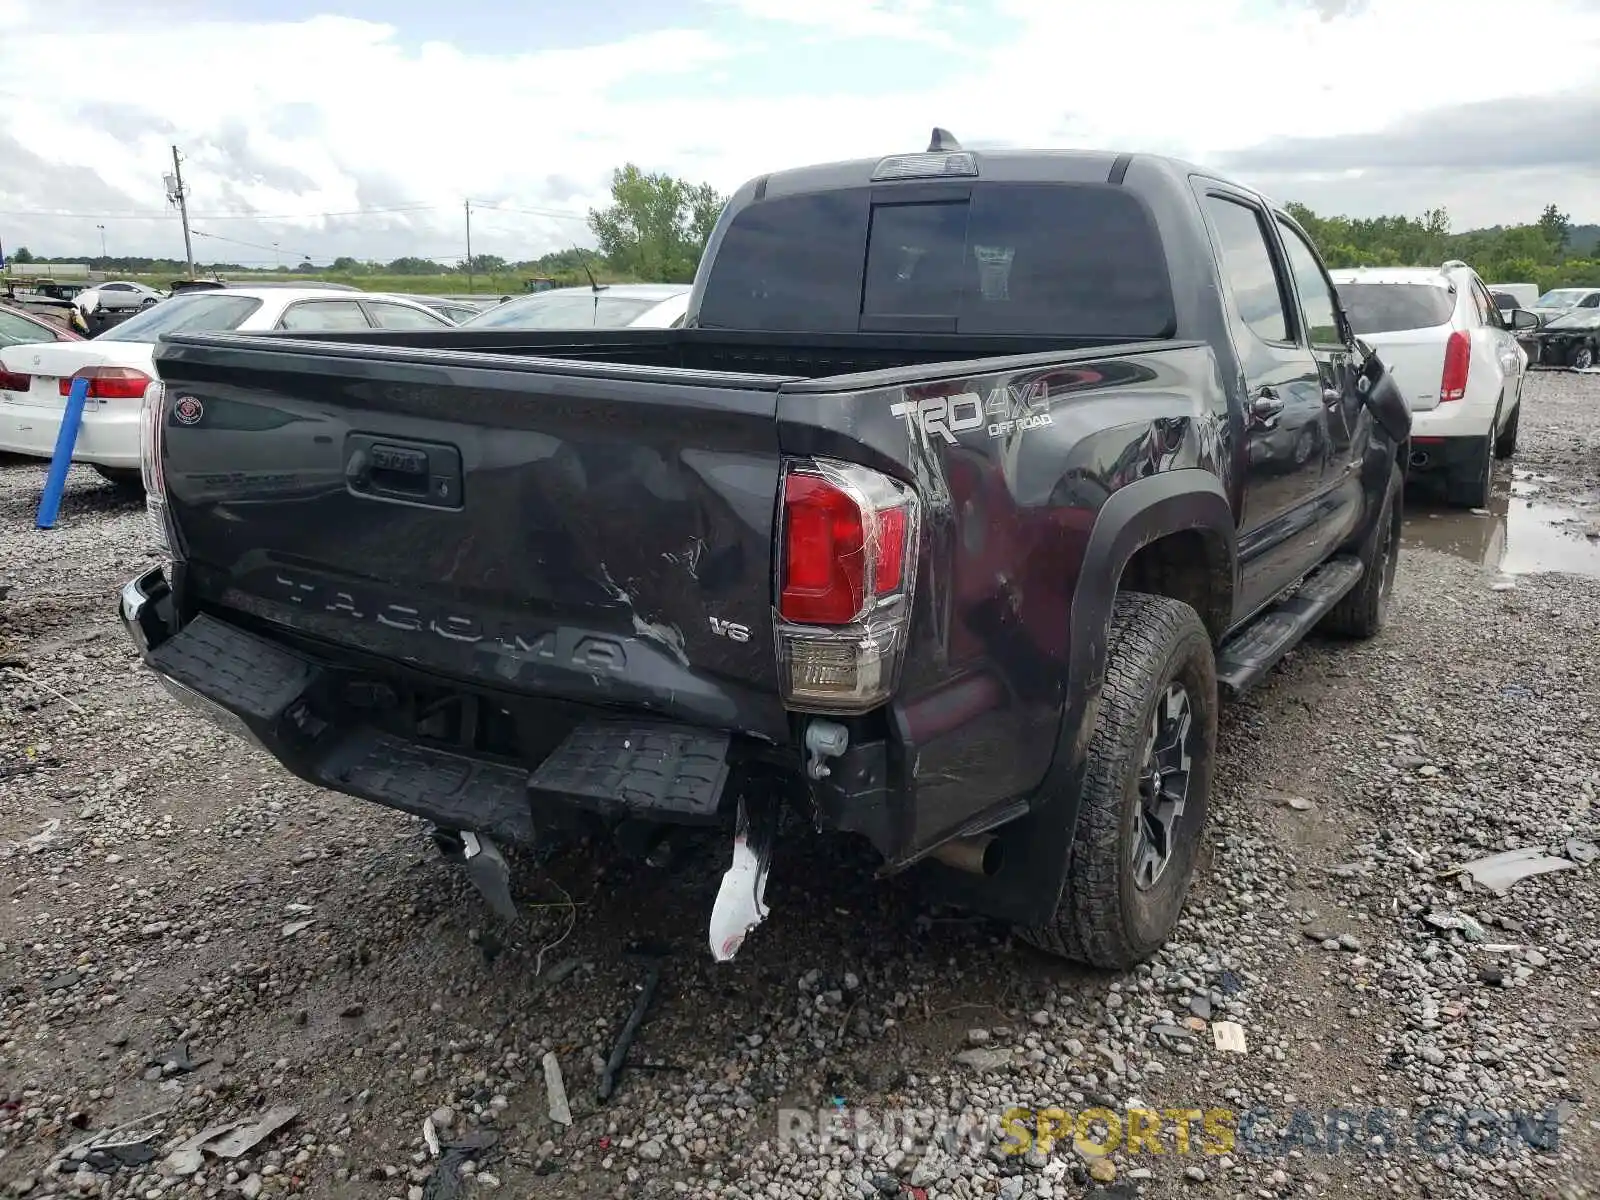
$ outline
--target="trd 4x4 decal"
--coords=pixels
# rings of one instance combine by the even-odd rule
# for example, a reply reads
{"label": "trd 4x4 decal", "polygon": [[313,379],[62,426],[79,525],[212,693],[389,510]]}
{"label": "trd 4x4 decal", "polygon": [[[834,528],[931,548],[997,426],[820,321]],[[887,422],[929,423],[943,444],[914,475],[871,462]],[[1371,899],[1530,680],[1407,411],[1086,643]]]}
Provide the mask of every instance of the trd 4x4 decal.
{"label": "trd 4x4 decal", "polygon": [[925,436],[941,438],[949,444],[957,443],[957,434],[986,427],[988,437],[995,438],[1053,424],[1053,419],[1046,409],[1050,385],[1040,380],[1026,384],[994,387],[986,396],[971,392],[896,402],[890,406],[891,414],[905,418],[914,431],[920,429]]}

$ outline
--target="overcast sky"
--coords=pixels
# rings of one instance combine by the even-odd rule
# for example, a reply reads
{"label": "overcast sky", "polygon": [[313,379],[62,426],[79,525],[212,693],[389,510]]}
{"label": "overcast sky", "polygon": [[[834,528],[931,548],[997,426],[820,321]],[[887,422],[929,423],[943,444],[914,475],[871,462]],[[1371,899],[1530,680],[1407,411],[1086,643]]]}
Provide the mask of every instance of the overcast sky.
{"label": "overcast sky", "polygon": [[182,235],[161,188],[173,142],[183,150],[199,259],[263,263],[412,254],[449,260],[464,253],[463,200],[474,200],[473,250],[521,260],[589,238],[582,214],[605,198],[611,168],[628,160],[731,190],[750,175],[812,161],[920,149],[936,123],[968,142],[1175,152],[1322,211],[1364,215],[1448,207],[1456,228],[1531,220],[1551,201],[1582,222],[1600,219],[1600,0],[987,0],[527,0],[91,0],[0,0],[0,248],[73,255],[109,252],[182,256]]}

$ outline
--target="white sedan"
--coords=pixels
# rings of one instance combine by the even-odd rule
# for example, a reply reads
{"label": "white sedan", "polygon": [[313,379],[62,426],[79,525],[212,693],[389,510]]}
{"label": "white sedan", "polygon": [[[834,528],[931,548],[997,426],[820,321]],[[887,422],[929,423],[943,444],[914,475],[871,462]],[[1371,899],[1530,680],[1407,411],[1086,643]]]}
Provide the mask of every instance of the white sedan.
{"label": "white sedan", "polygon": [[155,378],[154,353],[158,340],[168,333],[290,330],[306,334],[365,329],[449,329],[454,324],[421,304],[396,296],[372,297],[349,291],[298,287],[233,287],[175,295],[89,340],[8,346],[0,350],[0,451],[48,459],[52,456],[72,379],[85,376],[89,381],[89,396],[73,454],[74,461],[93,466],[105,479],[131,490],[142,489],[140,466],[140,412],[144,391]]}

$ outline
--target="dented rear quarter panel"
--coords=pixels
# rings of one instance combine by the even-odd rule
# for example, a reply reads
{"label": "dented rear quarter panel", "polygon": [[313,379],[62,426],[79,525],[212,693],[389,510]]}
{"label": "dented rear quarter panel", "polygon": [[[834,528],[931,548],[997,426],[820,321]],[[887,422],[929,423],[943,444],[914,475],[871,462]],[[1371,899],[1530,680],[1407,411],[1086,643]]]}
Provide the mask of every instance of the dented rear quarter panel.
{"label": "dented rear quarter panel", "polygon": [[917,800],[902,813],[897,857],[911,857],[944,836],[1014,807],[1042,784],[1062,744],[1073,666],[1071,610],[1079,587],[1115,589],[1117,580],[1083,577],[1088,540],[1108,499],[1135,481],[1170,472],[1201,471],[1230,490],[1236,467],[1227,393],[1214,351],[1202,341],[1173,341],[1015,359],[998,371],[995,362],[950,365],[935,379],[928,368],[831,379],[783,386],[778,402],[779,440],[785,454],[836,457],[874,466],[915,484],[925,510],[912,632],[893,713],[906,749],[904,765]]}

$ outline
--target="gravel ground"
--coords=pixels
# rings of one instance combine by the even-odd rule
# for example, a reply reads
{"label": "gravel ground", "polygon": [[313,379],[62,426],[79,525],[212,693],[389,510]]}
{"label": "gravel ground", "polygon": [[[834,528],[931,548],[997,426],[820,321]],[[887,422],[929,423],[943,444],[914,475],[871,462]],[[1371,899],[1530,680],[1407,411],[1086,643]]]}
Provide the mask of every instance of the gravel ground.
{"label": "gravel ground", "polygon": [[[1591,1196],[1600,1172],[1599,861],[1531,878],[1499,897],[1454,872],[1463,862],[1512,847],[1590,858],[1600,762],[1593,650],[1600,638],[1600,580],[1568,575],[1505,576],[1481,562],[1430,550],[1424,522],[1503,519],[1415,513],[1390,631],[1366,646],[1306,645],[1224,720],[1224,748],[1204,873],[1176,938],[1155,963],[1123,977],[1072,970],[1030,951],[990,924],[926,909],[908,883],[872,884],[864,858],[831,842],[783,845],[769,893],[773,914],[731,965],[715,966],[704,949],[705,922],[725,849],[715,845],[657,869],[597,853],[517,866],[534,907],[523,929],[502,925],[410,819],[305,786],[167,700],[140,668],[114,621],[114,590],[144,564],[142,513],[86,471],[75,471],[56,532],[32,530],[40,467],[0,464],[0,580],[17,584],[0,617],[0,857],[0,1195],[442,1197],[502,1191],[516,1196],[961,1197]],[[1164,1114],[1158,1141],[1100,1157],[1062,1141],[1018,1155],[967,1137],[785,1142],[779,1112],[994,1114],[1013,1106],[1083,1110],[1199,1110],[1235,1133],[1231,1147]],[[1600,377],[1540,372],[1529,382],[1518,463],[1541,494],[1591,518],[1600,476]],[[294,1120],[232,1158],[177,1148],[197,1131],[288,1105]],[[661,982],[614,1096],[597,1100],[598,1071],[653,966]],[[147,1150],[56,1157],[91,1133],[149,1117]],[[564,1073],[572,1122],[552,1123],[541,1061],[552,1052]],[[1447,1113],[1432,1153],[1418,1141],[1417,1114]],[[1216,1048],[1217,1022],[1243,1027],[1244,1054]],[[1575,565],[1591,547],[1576,526],[1567,528]],[[432,1158],[423,1125],[446,1147]]]}

